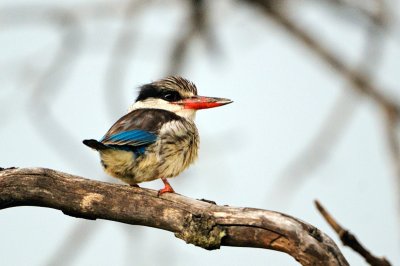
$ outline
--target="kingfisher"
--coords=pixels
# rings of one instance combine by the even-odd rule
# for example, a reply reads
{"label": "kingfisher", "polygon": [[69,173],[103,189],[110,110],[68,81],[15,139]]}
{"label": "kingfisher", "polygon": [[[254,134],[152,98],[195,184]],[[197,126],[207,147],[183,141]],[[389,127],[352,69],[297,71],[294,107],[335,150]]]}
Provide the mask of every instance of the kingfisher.
{"label": "kingfisher", "polygon": [[196,111],[202,109],[212,108],[232,103],[229,99],[213,97],[198,96],[195,84],[179,76],[172,76],[144,85],[140,87],[138,96],[125,115],[115,122],[108,131],[99,141],[93,139],[83,140],[84,144],[99,152],[102,166],[106,173],[131,185],[138,187],[138,183],[159,179],[163,181],[165,187],[158,191],[158,195],[165,193],[173,193],[174,191],[167,179],[177,176],[191,164],[198,157],[199,141],[199,134],[194,122]]}

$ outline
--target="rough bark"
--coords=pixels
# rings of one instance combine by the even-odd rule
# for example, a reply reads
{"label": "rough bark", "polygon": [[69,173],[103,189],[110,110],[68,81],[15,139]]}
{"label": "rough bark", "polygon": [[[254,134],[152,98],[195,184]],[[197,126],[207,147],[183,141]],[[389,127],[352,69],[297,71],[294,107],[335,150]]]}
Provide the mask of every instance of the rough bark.
{"label": "rough bark", "polygon": [[184,240],[188,243],[207,249],[217,249],[221,246],[255,247],[275,250],[287,253],[303,265],[349,265],[336,245],[327,235],[311,225],[290,216],[276,212],[252,208],[241,208],[226,206],[219,206],[210,201],[192,199],[178,194],[167,193],[157,197],[157,191],[147,189],[107,183],[91,180],[49,169],[39,168],[26,168],[24,169],[8,169],[0,171],[0,209],[19,206],[39,206],[57,209],[68,215],[88,219],[102,219],[137,225],[153,227],[173,232],[175,236]]}

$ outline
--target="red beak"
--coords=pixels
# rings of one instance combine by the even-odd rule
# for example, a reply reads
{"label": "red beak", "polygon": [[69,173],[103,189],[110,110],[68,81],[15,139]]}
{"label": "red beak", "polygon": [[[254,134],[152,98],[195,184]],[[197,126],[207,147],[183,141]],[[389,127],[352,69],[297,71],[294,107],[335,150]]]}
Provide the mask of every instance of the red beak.
{"label": "red beak", "polygon": [[199,96],[195,96],[190,98],[184,99],[180,101],[174,102],[173,103],[181,105],[183,105],[185,109],[193,109],[195,110],[204,109],[217,107],[228,104],[234,102],[232,101],[224,98],[210,97]]}

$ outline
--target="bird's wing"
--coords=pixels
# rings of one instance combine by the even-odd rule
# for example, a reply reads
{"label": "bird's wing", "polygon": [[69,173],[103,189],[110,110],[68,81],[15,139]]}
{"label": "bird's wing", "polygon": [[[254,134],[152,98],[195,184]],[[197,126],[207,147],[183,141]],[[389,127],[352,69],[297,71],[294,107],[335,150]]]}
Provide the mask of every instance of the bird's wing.
{"label": "bird's wing", "polygon": [[144,130],[136,129],[134,130],[124,131],[116,133],[107,137],[107,139],[103,139],[101,142],[107,145],[124,145],[135,146],[133,147],[139,146],[148,145],[155,142],[157,138],[157,135]]}
{"label": "bird's wing", "polygon": [[166,123],[175,120],[183,119],[174,113],[159,109],[137,109],[120,118],[109,130],[102,139],[101,142],[106,145],[119,146],[142,147],[156,142],[160,128]]}

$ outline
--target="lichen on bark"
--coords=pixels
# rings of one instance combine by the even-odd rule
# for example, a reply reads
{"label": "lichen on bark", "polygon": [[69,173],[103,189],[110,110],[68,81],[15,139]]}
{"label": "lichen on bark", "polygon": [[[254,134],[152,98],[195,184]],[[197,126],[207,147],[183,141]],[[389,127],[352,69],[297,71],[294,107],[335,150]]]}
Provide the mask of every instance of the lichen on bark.
{"label": "lichen on bark", "polygon": [[186,217],[183,227],[182,231],[175,233],[175,236],[185,241],[186,243],[195,245],[203,248],[209,250],[219,249],[221,245],[221,240],[226,234],[226,232],[222,226],[216,224],[213,219],[202,214],[191,214]]}

